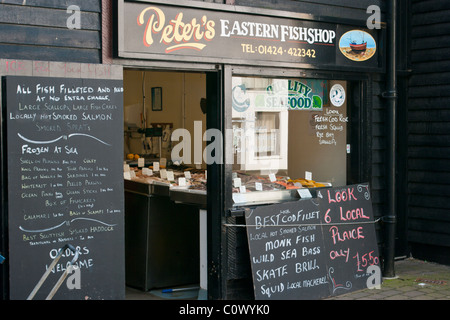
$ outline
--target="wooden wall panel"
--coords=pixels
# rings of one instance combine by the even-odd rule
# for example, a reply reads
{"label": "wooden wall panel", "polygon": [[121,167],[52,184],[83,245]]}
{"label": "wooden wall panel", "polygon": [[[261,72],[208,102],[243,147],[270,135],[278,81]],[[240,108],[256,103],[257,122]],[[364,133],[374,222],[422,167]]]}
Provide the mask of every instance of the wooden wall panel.
{"label": "wooden wall panel", "polygon": [[[413,1],[412,7],[411,52],[412,74],[409,81],[408,100],[408,156],[408,214],[409,218],[408,239],[412,244],[412,253],[415,254],[415,243],[420,244],[417,248],[425,248],[421,244],[439,246],[450,247],[450,180],[450,38],[450,3],[446,1]],[[422,257],[424,252],[417,252]]]}
{"label": "wooden wall panel", "polygon": [[256,7],[303,13],[309,14],[317,16],[338,18],[343,19],[361,20],[363,21],[367,19],[369,15],[365,12],[370,5],[378,5],[383,13],[385,8],[384,1],[378,0],[362,0],[358,1],[348,0],[338,0],[334,1],[326,0],[295,0],[291,1],[287,0],[235,0],[235,5],[240,5],[245,6]]}
{"label": "wooden wall panel", "polygon": [[383,14],[385,10],[385,1],[381,0],[361,0],[357,1],[351,0],[278,0],[190,0],[193,1],[226,4],[240,6],[254,7],[266,9],[277,10],[310,14],[314,16],[330,17],[344,19],[361,20],[363,21],[367,19],[369,15],[365,12],[370,5],[376,5],[380,7]]}
{"label": "wooden wall panel", "polygon": [[[6,59],[18,59],[96,63],[101,63],[101,0],[90,1],[72,0],[32,0],[25,1],[3,0],[0,5],[0,57]],[[67,20],[72,16],[72,12],[67,13],[67,8],[71,5],[77,5],[80,9],[80,15],[81,29],[68,29]]]}

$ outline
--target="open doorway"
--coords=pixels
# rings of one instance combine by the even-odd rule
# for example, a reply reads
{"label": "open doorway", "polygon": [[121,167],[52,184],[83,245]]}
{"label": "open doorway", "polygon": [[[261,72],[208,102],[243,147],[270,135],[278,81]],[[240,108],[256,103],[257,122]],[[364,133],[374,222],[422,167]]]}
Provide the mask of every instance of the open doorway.
{"label": "open doorway", "polygon": [[198,154],[198,150],[203,150],[206,144],[202,138],[206,128],[206,74],[164,71],[155,71],[132,69],[124,69],[124,152],[125,208],[126,286],[131,289],[133,297],[140,294],[140,298],[149,299],[197,299],[201,288],[200,282],[203,256],[200,252],[206,252],[206,244],[199,238],[207,231],[202,229],[201,212],[206,206],[206,164]]}

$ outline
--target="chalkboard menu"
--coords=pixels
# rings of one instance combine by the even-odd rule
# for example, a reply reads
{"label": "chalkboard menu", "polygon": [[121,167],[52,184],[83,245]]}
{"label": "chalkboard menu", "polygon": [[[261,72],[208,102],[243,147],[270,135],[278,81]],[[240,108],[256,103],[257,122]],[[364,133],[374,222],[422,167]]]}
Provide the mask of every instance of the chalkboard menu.
{"label": "chalkboard menu", "polygon": [[255,292],[255,298],[263,300],[318,299],[338,295],[365,288],[382,280],[372,281],[372,277],[378,275],[369,266],[379,266],[379,256],[368,183],[337,188],[322,189],[317,192],[318,198],[258,207],[246,215],[247,231]]}
{"label": "chalkboard menu", "polygon": [[[63,246],[69,244],[76,248],[79,257],[75,264],[79,272],[68,275],[67,283],[63,283],[53,299],[75,300],[82,299],[124,299],[125,282],[124,277],[124,211],[123,166],[123,82],[118,80],[23,77],[4,77],[6,104],[3,110],[3,116],[6,121],[9,236],[10,299],[26,299]],[[45,283],[34,299],[45,299],[74,256],[73,252],[66,250]]]}

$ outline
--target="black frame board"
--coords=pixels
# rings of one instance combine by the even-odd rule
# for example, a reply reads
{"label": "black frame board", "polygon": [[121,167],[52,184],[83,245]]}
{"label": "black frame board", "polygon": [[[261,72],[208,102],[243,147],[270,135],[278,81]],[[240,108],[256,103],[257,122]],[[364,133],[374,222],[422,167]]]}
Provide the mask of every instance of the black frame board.
{"label": "black frame board", "polygon": [[380,263],[370,193],[368,183],[342,187],[318,189],[316,198],[265,206],[258,206],[246,214],[246,221],[255,296],[256,300],[280,300],[319,299],[339,295],[361,289],[372,288],[381,283]]}
{"label": "black frame board", "polygon": [[[44,77],[8,76],[4,80],[4,95],[6,103],[3,111],[6,127],[8,196],[10,295],[11,300],[26,300],[62,247],[69,244],[73,246],[78,254],[78,259],[74,262],[76,270],[70,273],[53,298],[57,300],[98,300],[123,299],[125,294],[123,154],[123,80],[55,78]],[[60,259],[34,298],[38,300],[45,299],[75,256],[73,251],[66,249]]]}

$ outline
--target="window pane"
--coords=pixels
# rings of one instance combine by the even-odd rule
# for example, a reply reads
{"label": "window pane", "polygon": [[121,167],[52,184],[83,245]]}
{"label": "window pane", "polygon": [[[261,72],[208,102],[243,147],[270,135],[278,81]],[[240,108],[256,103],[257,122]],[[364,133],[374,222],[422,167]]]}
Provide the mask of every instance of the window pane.
{"label": "window pane", "polygon": [[347,106],[345,98],[346,85],[345,81],[336,81],[312,79],[284,79],[249,77],[233,77],[232,103],[233,145],[234,158],[233,169],[234,193],[247,193],[257,191],[273,191],[294,190],[300,188],[322,187],[332,185],[337,186],[346,184],[347,122]]}

